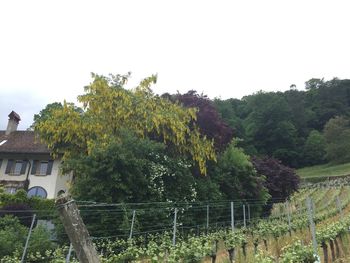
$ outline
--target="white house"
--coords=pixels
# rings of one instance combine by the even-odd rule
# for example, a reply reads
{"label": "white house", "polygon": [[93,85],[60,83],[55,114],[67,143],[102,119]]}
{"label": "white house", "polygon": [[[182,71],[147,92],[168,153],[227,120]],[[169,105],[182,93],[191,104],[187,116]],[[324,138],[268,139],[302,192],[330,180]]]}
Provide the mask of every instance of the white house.
{"label": "white house", "polygon": [[0,130],[0,185],[4,186],[7,192],[13,193],[18,189],[24,189],[28,192],[28,196],[40,196],[44,198],[55,198],[60,194],[67,191],[71,180],[71,175],[61,175],[59,167],[61,163],[61,159],[53,159],[46,145],[42,144],[33,131],[18,131],[17,127],[20,120],[20,116],[16,112],[12,111],[8,116],[9,118],[7,128],[4,132]]}

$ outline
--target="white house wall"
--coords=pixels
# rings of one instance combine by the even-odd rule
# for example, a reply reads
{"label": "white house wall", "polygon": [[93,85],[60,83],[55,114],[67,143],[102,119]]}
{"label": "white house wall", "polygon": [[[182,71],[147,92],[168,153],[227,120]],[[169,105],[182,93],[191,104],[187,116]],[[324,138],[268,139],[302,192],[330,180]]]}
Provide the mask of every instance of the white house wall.
{"label": "white house wall", "polygon": [[33,164],[33,160],[37,160],[39,159],[34,157],[30,161],[31,165],[27,165],[25,174],[21,175],[11,175],[5,174],[6,167],[7,165],[8,159],[3,159],[2,164],[0,168],[0,180],[15,181],[22,181],[26,180],[27,174],[29,173],[28,180],[29,178],[29,189],[33,187],[38,186],[42,187],[46,190],[47,194],[47,198],[56,198],[59,191],[62,190],[66,192],[69,186],[69,182],[72,176],[68,175],[60,175],[59,167],[61,162],[60,160],[54,160],[51,173],[50,175],[32,175],[30,170]]}

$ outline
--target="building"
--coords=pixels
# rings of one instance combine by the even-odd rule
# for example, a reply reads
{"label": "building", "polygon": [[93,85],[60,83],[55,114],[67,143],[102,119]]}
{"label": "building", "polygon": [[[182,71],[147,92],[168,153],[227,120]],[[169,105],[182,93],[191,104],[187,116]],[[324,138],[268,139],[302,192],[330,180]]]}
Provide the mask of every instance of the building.
{"label": "building", "polygon": [[28,192],[28,196],[39,196],[45,198],[55,198],[62,193],[67,192],[71,179],[71,175],[62,175],[59,168],[61,163],[60,158],[53,159],[46,145],[40,142],[34,131],[21,131],[17,130],[18,125],[20,120],[20,116],[16,112],[12,111],[8,116],[9,117],[7,129],[3,131],[0,130],[0,183],[8,193],[13,193],[19,189],[24,189]]}

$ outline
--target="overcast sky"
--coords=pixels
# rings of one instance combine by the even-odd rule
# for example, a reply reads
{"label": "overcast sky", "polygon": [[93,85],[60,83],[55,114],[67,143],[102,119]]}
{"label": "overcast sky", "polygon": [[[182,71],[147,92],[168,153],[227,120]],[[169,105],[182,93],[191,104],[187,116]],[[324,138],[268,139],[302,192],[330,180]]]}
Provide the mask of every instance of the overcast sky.
{"label": "overcast sky", "polygon": [[22,119],[19,129],[26,129],[31,123],[34,115],[51,102],[67,100],[75,103],[77,94],[83,94],[83,86],[91,82],[90,71],[101,74],[133,72],[133,76],[130,85],[134,87],[141,78],[158,72],[158,82],[154,89],[156,93],[196,90],[212,97],[239,98],[259,90],[272,91],[284,91],[292,84],[296,84],[298,89],[304,89],[304,82],[312,78],[350,78],[350,46],[349,29],[350,21],[348,1],[275,0],[213,1],[180,0],[172,1],[163,0],[91,1],[47,1],[18,1],[0,1],[0,129],[6,129],[8,115],[12,109],[19,113]]}

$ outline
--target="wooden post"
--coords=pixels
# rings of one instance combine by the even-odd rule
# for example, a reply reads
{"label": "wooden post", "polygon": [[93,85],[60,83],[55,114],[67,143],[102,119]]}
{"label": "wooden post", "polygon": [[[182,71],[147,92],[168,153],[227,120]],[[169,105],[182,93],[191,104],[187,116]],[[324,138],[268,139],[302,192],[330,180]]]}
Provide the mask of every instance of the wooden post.
{"label": "wooden post", "polygon": [[56,206],[58,210],[60,218],[62,222],[66,232],[75,251],[79,261],[82,263],[100,263],[99,257],[91,240],[87,229],[81,217],[78,209],[74,201],[71,197],[67,196],[63,196],[56,200]]}

